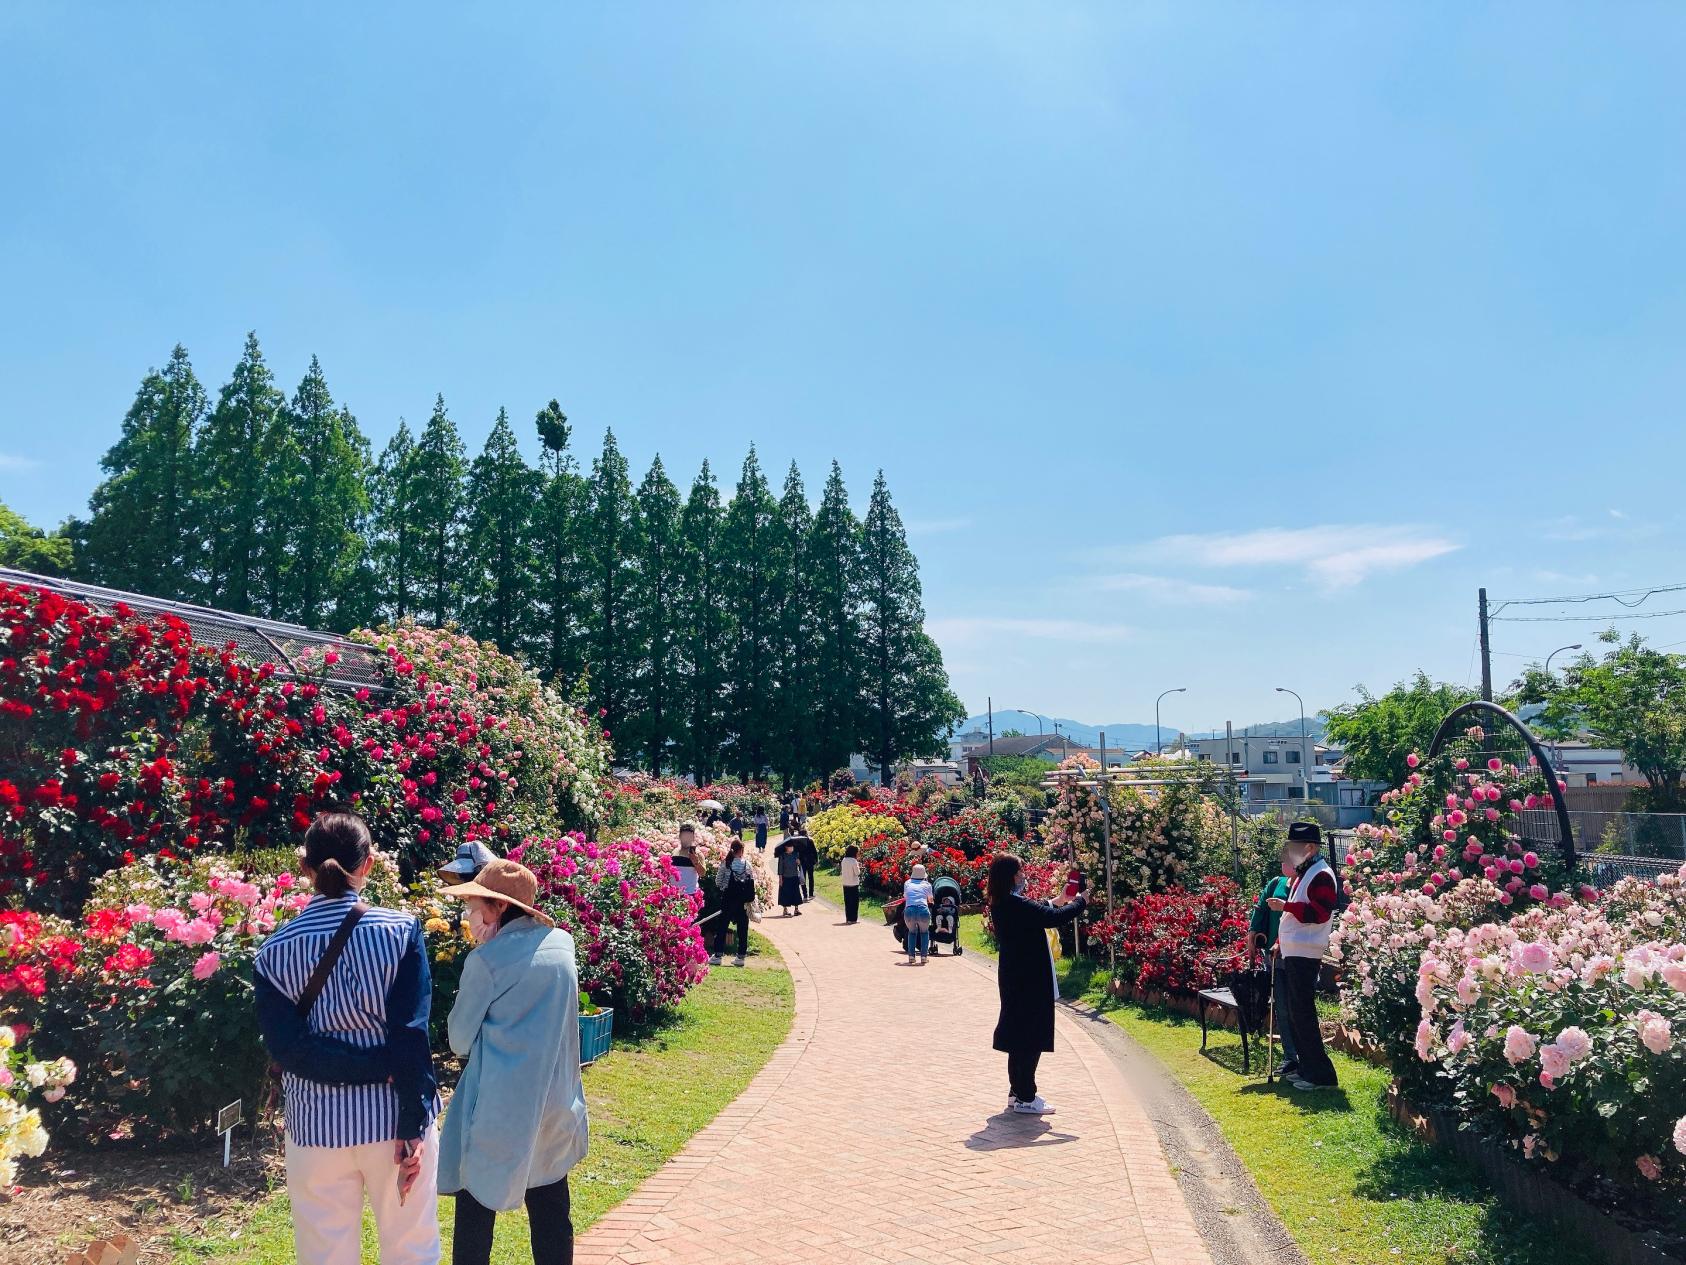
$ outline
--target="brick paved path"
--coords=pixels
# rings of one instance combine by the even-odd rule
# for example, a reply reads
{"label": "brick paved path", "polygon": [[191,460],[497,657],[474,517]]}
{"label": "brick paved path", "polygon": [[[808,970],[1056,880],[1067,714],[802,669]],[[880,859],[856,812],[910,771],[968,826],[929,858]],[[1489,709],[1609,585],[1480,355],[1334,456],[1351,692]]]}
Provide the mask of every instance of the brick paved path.
{"label": "brick paved path", "polygon": [[631,1197],[577,1242],[579,1264],[662,1262],[731,1265],[797,1262],[1013,1262],[1017,1265],[1211,1265],[1152,1127],[1107,1055],[1072,1020],[1059,1016],[1056,1053],[1044,1057],[1039,1086],[1059,1112],[1047,1118],[1006,1115],[1005,1057],[988,1048],[998,1006],[993,973],[967,956],[908,968],[888,929],[878,924],[841,925],[841,915],[826,905],[810,905],[802,918],[765,918],[758,928],[778,945],[795,979],[795,1019],[791,1035],[743,1095]]}

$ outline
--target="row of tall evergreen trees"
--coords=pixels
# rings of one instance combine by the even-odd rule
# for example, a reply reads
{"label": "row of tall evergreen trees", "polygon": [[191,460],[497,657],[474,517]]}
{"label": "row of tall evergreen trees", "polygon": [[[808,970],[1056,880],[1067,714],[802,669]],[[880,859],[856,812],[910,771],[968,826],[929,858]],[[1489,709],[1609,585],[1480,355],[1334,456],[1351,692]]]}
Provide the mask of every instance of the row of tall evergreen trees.
{"label": "row of tall evergreen trees", "polygon": [[657,456],[637,486],[611,431],[588,470],[575,457],[569,420],[554,400],[536,414],[539,466],[525,460],[508,414],[501,409],[481,452],[470,461],[442,397],[418,435],[403,420],[377,459],[349,409],[336,403],[315,357],[290,399],[278,388],[254,334],[214,402],[198,380],[183,347],[143,379],[76,536],[76,572],[93,582],[336,630],[405,618],[461,628],[526,658],[564,684],[580,683],[614,735],[621,759],[659,772],[686,771],[701,779],[772,774],[792,783],[840,767],[858,750],[886,771],[905,758],[941,752],[946,728],[962,715],[935,644],[925,633],[917,564],[880,471],[864,519],[856,519],[835,461],[815,508],[794,463],[776,496],[752,447],[728,500],[706,460],[683,495]]}

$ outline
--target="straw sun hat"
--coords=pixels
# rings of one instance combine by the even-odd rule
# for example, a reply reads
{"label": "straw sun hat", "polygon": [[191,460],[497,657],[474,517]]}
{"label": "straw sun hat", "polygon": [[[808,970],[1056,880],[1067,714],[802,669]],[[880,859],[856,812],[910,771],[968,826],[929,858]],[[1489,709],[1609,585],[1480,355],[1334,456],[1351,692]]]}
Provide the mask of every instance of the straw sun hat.
{"label": "straw sun hat", "polygon": [[515,861],[497,858],[484,867],[472,881],[444,888],[441,894],[460,898],[475,897],[503,901],[520,909],[545,926],[554,927],[554,920],[541,912],[534,905],[537,895],[537,880],[532,872]]}

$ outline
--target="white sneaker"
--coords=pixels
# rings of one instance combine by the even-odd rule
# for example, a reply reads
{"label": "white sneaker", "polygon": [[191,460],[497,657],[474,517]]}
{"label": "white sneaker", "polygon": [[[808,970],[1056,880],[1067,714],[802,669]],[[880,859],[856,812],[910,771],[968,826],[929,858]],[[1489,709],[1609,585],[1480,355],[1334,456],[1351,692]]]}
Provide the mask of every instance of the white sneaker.
{"label": "white sneaker", "polygon": [[1040,1095],[1028,1102],[1014,1100],[1011,1105],[1011,1110],[1016,1113],[1041,1115],[1054,1114],[1054,1109]]}

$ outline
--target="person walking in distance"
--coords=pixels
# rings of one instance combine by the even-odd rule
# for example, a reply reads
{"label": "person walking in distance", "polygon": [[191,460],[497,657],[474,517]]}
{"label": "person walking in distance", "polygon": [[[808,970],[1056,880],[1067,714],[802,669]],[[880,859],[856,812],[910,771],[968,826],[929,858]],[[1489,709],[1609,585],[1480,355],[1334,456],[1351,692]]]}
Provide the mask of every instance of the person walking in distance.
{"label": "person walking in distance", "polygon": [[293,1220],[296,1260],[302,1265],[358,1265],[361,1257],[361,1224],[365,1197],[373,1210],[382,1265],[437,1265],[441,1258],[435,1194],[437,1151],[434,1125],[439,1106],[429,1044],[431,982],[421,923],[411,916],[367,905],[360,897],[375,860],[369,829],[361,817],[348,812],[323,812],[307,828],[300,861],[316,892],[307,906],[265,940],[253,964],[257,1020],[267,1050],[283,1072],[286,1176]]}
{"label": "person walking in distance", "polygon": [[568,1172],[587,1153],[588,1125],[580,1073],[578,1006],[579,983],[573,939],[535,906],[538,882],[532,872],[513,860],[497,859],[470,881],[443,891],[464,900],[476,948],[467,956],[447,1027],[452,1052],[468,1060],[446,1116],[440,1148],[439,1190],[456,1196],[452,1265],[489,1265],[497,1213],[526,1206],[534,1265],[571,1265],[574,1250]]}
{"label": "person walking in distance", "polygon": [[737,952],[734,965],[744,967],[748,945],[749,908],[755,901],[755,881],[744,853],[743,840],[733,840],[728,857],[721,863],[715,879],[721,909],[717,917],[710,963],[719,966],[725,949],[728,930],[735,926],[737,931]]}
{"label": "person walking in distance", "polygon": [[847,924],[855,924],[858,920],[860,900],[860,866],[858,845],[850,844],[846,848],[839,866],[843,892],[845,919]]}
{"label": "person walking in distance", "polygon": [[1336,1086],[1337,1075],[1323,1043],[1316,1007],[1316,991],[1322,959],[1328,947],[1337,888],[1332,869],[1321,855],[1321,832],[1315,821],[1290,824],[1287,845],[1288,859],[1293,862],[1294,876],[1288,896],[1267,898],[1267,906],[1281,915],[1277,940],[1285,998],[1291,1035],[1299,1069],[1289,1082],[1300,1091]]}
{"label": "person walking in distance", "polygon": [[781,908],[781,916],[790,917],[793,910],[799,917],[804,897],[801,861],[795,844],[787,841],[781,844],[777,851],[778,903]]}
{"label": "person walking in distance", "polygon": [[990,920],[998,947],[999,1015],[992,1046],[1008,1055],[1009,1111],[1025,1114],[1049,1114],[1054,1109],[1037,1093],[1036,1074],[1042,1054],[1054,1051],[1054,1005],[1058,996],[1058,981],[1047,932],[1078,919],[1087,904],[1081,890],[1069,897],[1063,892],[1053,904],[1030,900],[1023,895],[1022,861],[1011,854],[999,854],[990,864],[987,881]]}
{"label": "person walking in distance", "polygon": [[816,873],[818,861],[818,849],[814,841],[804,833],[799,833],[790,837],[790,842],[795,846],[802,873],[806,898],[810,900],[814,899],[816,888]]}
{"label": "person walking in distance", "polygon": [[755,838],[755,846],[759,852],[764,852],[768,841],[768,816],[764,807],[757,806],[753,819]]}

